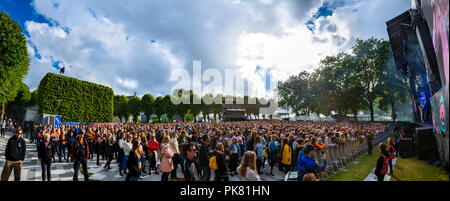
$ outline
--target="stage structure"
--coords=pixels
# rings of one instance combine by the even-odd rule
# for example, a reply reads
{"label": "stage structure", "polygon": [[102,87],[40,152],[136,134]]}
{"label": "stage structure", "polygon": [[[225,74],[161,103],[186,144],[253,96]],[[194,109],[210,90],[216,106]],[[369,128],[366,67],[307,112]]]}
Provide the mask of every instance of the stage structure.
{"label": "stage structure", "polygon": [[389,36],[397,69],[403,73],[409,81],[410,93],[413,105],[414,117],[414,122],[424,125],[429,125],[429,129],[432,129],[436,139],[436,146],[439,152],[440,158],[443,163],[444,168],[448,169],[449,161],[448,120],[448,95],[449,73],[449,32],[448,28],[449,18],[449,0],[412,0],[412,8],[391,20],[387,22],[387,29]]}

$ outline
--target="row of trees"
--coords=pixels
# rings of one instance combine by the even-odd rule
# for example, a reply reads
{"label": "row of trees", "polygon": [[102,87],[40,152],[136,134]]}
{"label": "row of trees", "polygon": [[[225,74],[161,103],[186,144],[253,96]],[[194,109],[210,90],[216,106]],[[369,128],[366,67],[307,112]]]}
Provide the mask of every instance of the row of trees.
{"label": "row of trees", "polygon": [[[136,122],[142,111],[147,118],[145,122],[148,123],[153,115],[157,116],[153,121],[161,121],[162,116],[166,115],[170,123],[176,115],[180,116],[184,121],[190,121],[197,120],[201,112],[204,121],[208,120],[211,114],[212,114],[215,121],[222,117],[221,113],[222,107],[222,103],[239,105],[238,107],[246,110],[247,116],[251,119],[259,119],[260,114],[264,119],[267,117],[272,118],[273,115],[277,108],[276,104],[270,104],[270,101],[275,102],[272,100],[261,99],[247,96],[241,97],[223,96],[222,94],[218,94],[215,96],[209,93],[201,97],[191,90],[177,89],[172,94],[164,96],[159,96],[155,99],[151,94],[144,94],[141,98],[136,96],[129,98],[123,95],[114,95],[114,115],[127,122],[130,120],[131,115]],[[261,114],[259,109],[264,108],[270,108],[267,113]]]}
{"label": "row of trees", "polygon": [[374,107],[376,103],[383,111],[392,113],[392,120],[396,120],[395,104],[404,102],[408,94],[407,83],[405,77],[396,70],[389,42],[388,41],[371,38],[367,40],[357,40],[350,53],[340,53],[334,56],[328,56],[321,61],[317,69],[312,74],[305,71],[297,75],[289,77],[286,81],[278,83],[277,90],[280,100],[279,104],[281,108],[290,110],[298,115],[308,115],[314,112],[318,114],[330,115],[332,111],[338,113],[338,116],[343,117],[349,114],[353,114],[356,120],[357,114],[362,110],[370,110],[371,121],[374,121]]}
{"label": "row of trees", "polygon": [[191,90],[177,89],[172,94],[164,96],[159,96],[155,99],[151,94],[145,94],[141,98],[136,96],[129,98],[123,95],[114,95],[114,115],[127,122],[130,120],[131,115],[136,122],[142,111],[147,117],[145,122],[148,123],[153,115],[157,116],[153,121],[161,121],[162,116],[165,114],[171,123],[176,115],[180,116],[185,121],[191,121],[196,120],[201,113],[205,122],[212,114],[215,121],[222,117],[221,111],[222,109],[222,103],[229,103],[225,100],[232,100],[231,104],[238,104],[238,107],[246,110],[247,116],[251,119],[259,119],[260,113],[260,109],[263,107],[270,108],[269,113],[261,114],[263,118],[267,117],[272,118],[273,113],[276,111],[276,104],[269,105],[269,100],[255,98],[246,96],[242,97],[223,96],[221,93],[215,96],[209,93],[200,98],[200,96],[196,94]]}

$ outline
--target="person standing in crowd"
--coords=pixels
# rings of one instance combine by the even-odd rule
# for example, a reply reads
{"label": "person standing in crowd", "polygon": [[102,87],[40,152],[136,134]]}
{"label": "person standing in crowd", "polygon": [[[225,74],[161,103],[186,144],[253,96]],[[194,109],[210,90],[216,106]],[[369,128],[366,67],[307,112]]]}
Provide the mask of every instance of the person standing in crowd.
{"label": "person standing in crowd", "polygon": [[132,136],[130,135],[127,136],[127,141],[123,142],[123,146],[124,156],[120,170],[120,174],[122,177],[122,170],[123,172],[123,173],[128,174],[126,171],[127,169],[127,160],[129,156],[129,154],[132,148]]}
{"label": "person standing in crowd", "polygon": [[97,131],[97,133],[95,135],[94,147],[96,155],[97,155],[97,165],[100,166],[101,166],[100,160],[100,156],[102,156],[103,161],[104,159],[104,147],[103,140],[104,142],[103,136],[101,132],[102,131]]}
{"label": "person standing in crowd", "polygon": [[38,151],[38,158],[41,163],[42,175],[42,181],[46,181],[45,180],[47,176],[47,181],[51,181],[51,163],[53,156],[53,152],[52,147],[56,145],[50,141],[50,137],[49,133],[44,135],[44,140],[40,145]]}
{"label": "person standing in crowd", "polygon": [[159,144],[156,140],[155,136],[153,135],[151,135],[149,143],[149,151],[148,155],[149,165],[149,175],[151,175],[151,171],[154,170],[155,174],[159,174],[156,167],[157,162],[156,159],[156,154],[159,149]]}
{"label": "person standing in crowd", "polygon": [[71,157],[72,149],[72,145],[76,140],[75,136],[74,135],[74,131],[72,130],[70,130],[68,134],[67,141],[67,157],[66,162],[68,162],[70,157]]}
{"label": "person standing in crowd", "polygon": [[59,131],[61,131],[59,141],[60,150],[63,160],[66,160],[66,162],[68,158],[66,158],[66,150],[65,152],[67,145],[67,133],[65,128],[63,128]]}
{"label": "person standing in crowd", "polygon": [[238,173],[236,171],[237,167],[239,158],[240,149],[240,147],[239,145],[236,137],[233,137],[232,140],[232,142],[230,146],[230,150],[231,154],[230,159],[230,163],[229,165],[231,176],[235,176],[233,175]]}
{"label": "person standing in crowd", "polygon": [[129,156],[127,160],[127,167],[129,171],[127,177],[129,177],[129,181],[137,181],[139,180],[142,164],[140,158],[141,160],[141,154],[139,150],[139,148],[140,146],[138,141],[136,140],[133,141],[132,149],[131,149],[129,154],[127,155]]}
{"label": "person standing in crowd", "polygon": [[214,181],[229,181],[228,175],[228,171],[226,159],[224,152],[224,148],[223,144],[219,142],[218,144],[217,142],[215,154],[218,168],[219,169],[215,170],[215,176]]}
{"label": "person standing in crowd", "polygon": [[392,175],[393,173],[393,166],[392,161],[395,157],[395,149],[393,141],[391,138],[389,138],[387,139],[388,145],[388,160],[389,168],[390,172],[389,170],[389,175]]}
{"label": "person standing in crowd", "polygon": [[271,169],[270,174],[272,176],[274,176],[273,171],[273,169],[276,163],[278,163],[279,149],[279,143],[276,141],[278,137],[276,135],[272,135],[272,138],[270,142],[269,143],[269,151],[270,165]]}
{"label": "person standing in crowd", "polygon": [[305,175],[309,173],[314,173],[315,175],[322,174],[322,176],[326,176],[325,169],[327,164],[326,159],[326,154],[322,154],[322,162],[320,166],[312,159],[313,157],[314,151],[315,149],[313,145],[309,144],[308,144],[304,146],[304,153],[299,159],[297,163],[298,175],[297,181],[302,181],[304,176]]}
{"label": "person standing in crowd", "polygon": [[188,140],[187,133],[185,130],[186,129],[182,129],[180,134],[177,139],[178,144],[180,153],[179,164],[180,164],[182,173],[184,174],[185,168],[185,164],[186,152],[185,154],[182,148],[184,145],[188,144]]}
{"label": "person standing in crowd", "polygon": [[14,181],[20,181],[21,177],[21,167],[23,162],[25,158],[26,148],[26,143],[24,139],[22,138],[23,132],[21,128],[19,127],[16,131],[16,135],[13,136],[8,140],[5,151],[5,156],[6,162],[1,175],[1,181],[8,181],[9,178],[13,169],[14,169]]}
{"label": "person standing in crowd", "polygon": [[161,181],[168,181],[169,177],[169,175],[174,168],[173,160],[172,159],[174,155],[174,153],[169,145],[170,140],[169,136],[164,136],[162,141],[161,148],[161,162],[160,166],[162,173]]}
{"label": "person standing in crowd", "polygon": [[389,158],[385,143],[380,143],[379,146],[379,148],[381,152],[378,157],[374,173],[377,177],[377,180],[380,181],[384,181],[384,178],[388,171],[388,162]]}
{"label": "person standing in crowd", "polygon": [[395,134],[395,147],[394,145],[395,153],[395,157],[398,157],[400,144],[401,142],[401,136],[399,132],[398,133],[398,129]]}
{"label": "person standing in crowd", "polygon": [[282,153],[282,158],[281,162],[282,166],[282,170],[283,168],[285,172],[286,175],[290,169],[290,168],[292,161],[292,149],[289,144],[288,141],[288,139],[284,139],[284,147]]}
{"label": "person standing in crowd", "polygon": [[373,137],[370,131],[367,136],[367,142],[368,150],[368,154],[371,155],[372,153],[372,148],[373,150],[372,146],[372,143]]}
{"label": "person standing in crowd", "polygon": [[211,170],[209,166],[209,158],[211,153],[210,150],[210,139],[208,135],[206,134],[202,136],[202,139],[200,143],[199,158],[199,164],[201,171],[201,179],[206,181],[210,181],[211,175]]}
{"label": "person standing in crowd", "polygon": [[107,137],[105,141],[105,152],[107,161],[104,167],[104,168],[106,171],[110,169],[110,164],[113,159],[113,156],[114,142],[115,144],[114,139],[111,133],[108,133]]}
{"label": "person standing in crowd", "polygon": [[82,167],[84,176],[84,181],[89,181],[89,178],[87,166],[87,162],[89,158],[89,154],[90,150],[87,141],[84,137],[84,134],[79,134],[78,136],[77,134],[77,139],[72,146],[72,159],[74,162],[74,174],[73,181],[78,181],[78,173],[80,165],[81,163]]}
{"label": "person standing in crowd", "polygon": [[240,166],[239,174],[244,181],[260,181],[256,168],[257,157],[255,152],[251,151],[247,151],[244,155]]}
{"label": "person standing in crowd", "polygon": [[169,134],[171,138],[169,144],[169,145],[174,154],[173,157],[173,166],[174,166],[170,176],[170,181],[179,180],[181,179],[177,176],[177,168],[180,163],[181,163],[180,152],[177,139],[178,137],[175,132],[173,132]]}
{"label": "person standing in crowd", "polygon": [[184,176],[184,180],[187,181],[199,181],[199,177],[198,170],[199,169],[198,165],[195,161],[197,154],[195,147],[195,143],[192,142],[188,144],[184,144],[184,146],[183,150],[185,150],[186,155],[186,159]]}
{"label": "person standing in crowd", "polygon": [[94,141],[95,133],[93,132],[91,127],[89,127],[88,132],[86,134],[88,145],[90,152],[89,159],[93,160],[94,156]]}
{"label": "person standing in crowd", "polygon": [[1,126],[1,137],[4,138],[5,136],[5,135],[7,124],[5,120],[1,121],[0,120]]}
{"label": "person standing in crowd", "polygon": [[123,146],[125,142],[126,144],[127,137],[125,133],[120,133],[121,137],[118,142],[119,149],[118,152],[118,156],[117,163],[119,166],[119,172],[120,176],[123,176],[123,171],[125,171],[126,170],[121,168],[123,168],[123,165],[122,165],[125,155],[125,151],[124,153]]}
{"label": "person standing in crowd", "polygon": [[256,169],[258,174],[262,174],[261,170],[260,170],[262,165],[263,159],[263,146],[261,142],[261,136],[257,136],[255,142],[255,146],[256,160]]}
{"label": "person standing in crowd", "polygon": [[56,146],[53,147],[53,163],[56,163],[55,156],[55,152],[60,158],[60,150],[58,146],[57,146],[59,141],[59,137],[60,137],[58,132],[57,132],[56,128],[53,128],[50,134],[51,135],[51,139],[52,143]]}

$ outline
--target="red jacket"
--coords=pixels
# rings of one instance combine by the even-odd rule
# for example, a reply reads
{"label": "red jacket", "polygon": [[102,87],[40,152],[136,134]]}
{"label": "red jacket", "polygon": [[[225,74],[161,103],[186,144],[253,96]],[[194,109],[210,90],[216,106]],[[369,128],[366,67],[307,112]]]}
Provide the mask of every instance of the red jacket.
{"label": "red jacket", "polygon": [[149,144],[149,151],[151,152],[159,150],[159,143],[157,142],[150,141]]}

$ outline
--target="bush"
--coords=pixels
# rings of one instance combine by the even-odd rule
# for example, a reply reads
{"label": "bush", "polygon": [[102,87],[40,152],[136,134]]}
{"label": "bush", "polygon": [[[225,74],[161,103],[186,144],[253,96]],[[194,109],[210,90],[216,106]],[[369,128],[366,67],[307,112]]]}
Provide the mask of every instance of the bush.
{"label": "bush", "polygon": [[80,80],[51,73],[48,73],[41,81],[38,90],[38,102],[40,106],[41,113],[61,115],[63,122],[113,122],[113,97],[114,93],[111,88],[85,81]]}

